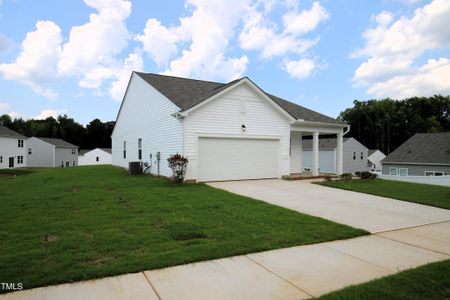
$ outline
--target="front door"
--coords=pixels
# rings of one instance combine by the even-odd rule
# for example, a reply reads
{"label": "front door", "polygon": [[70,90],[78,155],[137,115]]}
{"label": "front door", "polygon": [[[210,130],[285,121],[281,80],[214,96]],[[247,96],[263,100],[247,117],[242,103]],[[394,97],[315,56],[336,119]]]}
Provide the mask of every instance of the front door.
{"label": "front door", "polygon": [[14,166],[14,157],[9,157],[9,168],[13,168]]}

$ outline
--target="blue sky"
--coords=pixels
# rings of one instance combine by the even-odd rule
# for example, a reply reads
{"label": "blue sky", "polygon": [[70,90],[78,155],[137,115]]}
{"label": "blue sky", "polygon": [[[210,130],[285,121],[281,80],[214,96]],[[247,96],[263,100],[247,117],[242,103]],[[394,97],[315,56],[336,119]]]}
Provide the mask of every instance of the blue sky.
{"label": "blue sky", "polygon": [[361,100],[390,97],[398,99],[417,95],[450,94],[450,0],[384,0],[376,1],[324,0],[320,1],[292,0],[194,0],[180,1],[64,0],[0,0],[0,112],[25,118],[43,118],[65,113],[84,125],[96,117],[106,121],[115,119],[131,70],[150,72],[224,82],[247,75],[263,89],[291,101],[334,117],[346,108],[351,107],[354,99]]}

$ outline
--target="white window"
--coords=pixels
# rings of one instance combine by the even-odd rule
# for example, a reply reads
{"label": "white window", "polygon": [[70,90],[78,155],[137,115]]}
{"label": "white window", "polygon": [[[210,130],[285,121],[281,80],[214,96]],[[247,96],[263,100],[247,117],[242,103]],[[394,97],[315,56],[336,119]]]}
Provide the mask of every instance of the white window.
{"label": "white window", "polygon": [[124,141],[123,144],[123,158],[126,159],[126,141]]}
{"label": "white window", "polygon": [[425,176],[441,176],[445,175],[443,171],[426,171],[424,172]]}
{"label": "white window", "polygon": [[364,156],[362,151],[360,154],[360,159],[363,160]]}
{"label": "white window", "polygon": [[99,157],[97,155],[96,159],[96,162],[99,162]]}
{"label": "white window", "polygon": [[399,168],[399,175],[402,176],[408,176],[408,168]]}
{"label": "white window", "polygon": [[24,144],[24,140],[20,140],[22,139],[18,140],[18,146],[19,148],[23,148]]}
{"label": "white window", "polygon": [[28,148],[28,155],[32,155],[32,148]]}
{"label": "white window", "polygon": [[76,149],[72,149],[72,154],[75,155],[76,153]]}
{"label": "white window", "polygon": [[17,164],[23,164],[23,156],[17,156]]}
{"label": "white window", "polygon": [[353,152],[353,160],[356,160],[356,152]]}
{"label": "white window", "polygon": [[389,174],[392,175],[397,175],[398,171],[398,168],[392,167],[390,167],[389,170]]}

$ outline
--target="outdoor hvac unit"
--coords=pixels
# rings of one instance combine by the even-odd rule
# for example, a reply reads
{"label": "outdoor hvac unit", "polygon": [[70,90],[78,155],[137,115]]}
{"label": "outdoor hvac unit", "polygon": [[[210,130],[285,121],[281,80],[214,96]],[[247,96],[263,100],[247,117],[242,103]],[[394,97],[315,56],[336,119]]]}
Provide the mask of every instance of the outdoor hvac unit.
{"label": "outdoor hvac unit", "polygon": [[133,176],[140,175],[143,173],[142,170],[142,162],[138,161],[134,161],[136,162],[129,162],[129,175]]}

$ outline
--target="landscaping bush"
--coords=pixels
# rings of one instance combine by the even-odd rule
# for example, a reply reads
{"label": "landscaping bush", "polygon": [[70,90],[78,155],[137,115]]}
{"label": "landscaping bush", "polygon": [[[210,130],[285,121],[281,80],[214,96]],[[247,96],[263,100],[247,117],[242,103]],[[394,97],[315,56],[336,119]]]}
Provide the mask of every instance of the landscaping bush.
{"label": "landscaping bush", "polygon": [[180,184],[184,182],[184,178],[188,162],[187,158],[179,154],[176,154],[172,155],[167,159],[169,167],[170,167],[173,173],[172,178],[173,179],[175,183],[179,183]]}
{"label": "landscaping bush", "polygon": [[363,172],[356,172],[354,173],[362,179],[375,179],[377,176],[377,174],[366,171],[361,171]]}
{"label": "landscaping bush", "polygon": [[351,180],[353,175],[351,174],[353,173],[342,173],[344,174],[340,174],[342,175],[340,176],[342,180],[346,181],[350,181]]}
{"label": "landscaping bush", "polygon": [[329,175],[325,175],[324,178],[324,180],[328,182],[332,181],[332,177]]}

